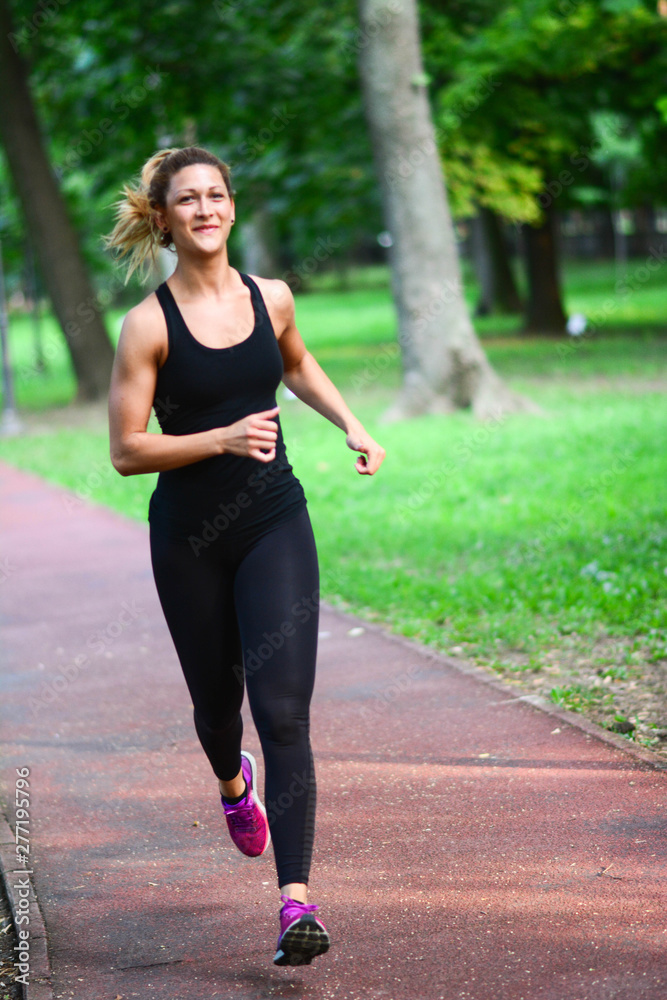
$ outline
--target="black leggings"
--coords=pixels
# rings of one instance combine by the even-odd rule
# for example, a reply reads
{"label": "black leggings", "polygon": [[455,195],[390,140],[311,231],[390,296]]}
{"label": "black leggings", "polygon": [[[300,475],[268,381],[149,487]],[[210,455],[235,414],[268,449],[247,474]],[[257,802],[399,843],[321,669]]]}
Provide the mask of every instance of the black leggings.
{"label": "black leggings", "polygon": [[192,698],[196,732],[218,778],[229,781],[239,773],[242,730],[241,705],[246,681],[251,712],[261,743],[265,765],[265,802],[274,847],[279,885],[308,881],[314,834],[316,784],[309,735],[309,708],[314,682],[318,632],[319,588],[317,553],[307,509],[252,542],[224,538],[224,534],[196,555],[187,540],[173,540],[151,527],[150,541],[153,570],[159,598]]}

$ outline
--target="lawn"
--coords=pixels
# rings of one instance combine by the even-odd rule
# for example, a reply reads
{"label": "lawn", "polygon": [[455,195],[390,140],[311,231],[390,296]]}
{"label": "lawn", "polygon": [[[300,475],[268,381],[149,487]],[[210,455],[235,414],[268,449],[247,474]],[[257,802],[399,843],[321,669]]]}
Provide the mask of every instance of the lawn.
{"label": "lawn", "polygon": [[[340,432],[297,401],[280,399],[288,450],[307,494],[321,557],[324,598],[448,653],[472,661],[616,728],[634,727],[634,736],[648,745],[661,745],[667,722],[664,682],[667,665],[667,524],[665,513],[667,394],[667,339],[664,334],[667,300],[657,274],[620,299],[617,308],[593,336],[571,341],[520,337],[516,317],[477,323],[491,362],[513,387],[539,403],[543,415],[519,415],[482,425],[466,413],[387,425],[380,420],[401,378],[392,344],[396,326],[386,281],[374,271],[346,292],[325,288],[297,299],[297,318],[308,345],[345,394],[351,406],[387,450],[387,461],[374,479],[357,476]],[[0,442],[2,458],[66,485],[83,497],[143,520],[156,476],[121,478],[110,468],[105,426],[39,427],[34,415],[30,435]],[[48,375],[31,368],[30,329],[25,319],[12,326],[19,405],[33,411],[68,401],[74,389],[56,332],[44,335],[53,346]],[[568,309],[598,316],[616,280],[610,265],[571,263],[566,273]],[[110,333],[118,333],[119,315],[107,316]]]}

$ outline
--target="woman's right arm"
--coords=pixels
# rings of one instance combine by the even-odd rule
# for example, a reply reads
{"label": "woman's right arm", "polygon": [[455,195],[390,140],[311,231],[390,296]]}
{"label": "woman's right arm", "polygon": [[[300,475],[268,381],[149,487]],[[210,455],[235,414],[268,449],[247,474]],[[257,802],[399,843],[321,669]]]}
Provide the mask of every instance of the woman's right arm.
{"label": "woman's right arm", "polygon": [[271,418],[277,414],[277,409],[249,415],[232,425],[191,434],[175,435],[148,432],[147,428],[154,400],[161,349],[165,334],[160,325],[160,318],[151,307],[150,300],[146,300],[128,313],[124,321],[114,361],[109,396],[110,453],[113,466],[123,476],[165,471],[185,466],[216,455],[231,453],[249,456],[263,462],[274,460],[278,426]]}

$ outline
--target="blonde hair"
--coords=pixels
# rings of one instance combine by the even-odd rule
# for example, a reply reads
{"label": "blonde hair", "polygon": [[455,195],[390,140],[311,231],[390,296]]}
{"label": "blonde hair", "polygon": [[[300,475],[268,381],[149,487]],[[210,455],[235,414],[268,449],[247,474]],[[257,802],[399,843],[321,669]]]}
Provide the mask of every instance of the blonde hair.
{"label": "blonde hair", "polygon": [[231,184],[231,172],[229,166],[212,153],[200,147],[190,146],[183,148],[170,148],[157,151],[143,166],[139,183],[136,187],[125,184],[122,190],[122,197],[114,204],[116,223],[111,233],[103,238],[106,248],[119,250],[118,259],[130,256],[125,262],[128,266],[125,283],[138,268],[144,282],[148,273],[147,262],[155,264],[158,247],[169,248],[172,244],[171,233],[160,230],[156,220],[156,209],[165,208],[168,189],[172,177],[186,166],[202,163],[214,166],[220,171],[230,197],[234,195]]}

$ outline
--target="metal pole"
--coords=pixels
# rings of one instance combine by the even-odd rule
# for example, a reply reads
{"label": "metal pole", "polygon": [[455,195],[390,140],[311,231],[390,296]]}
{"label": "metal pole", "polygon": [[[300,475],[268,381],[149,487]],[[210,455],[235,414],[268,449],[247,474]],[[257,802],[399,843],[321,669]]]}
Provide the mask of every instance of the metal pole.
{"label": "metal pole", "polygon": [[7,311],[2,253],[2,244],[0,240],[0,331],[2,371],[3,410],[0,416],[0,436],[14,436],[23,432],[23,425],[18,416],[15,406],[13,379],[9,353],[8,332],[8,315]]}

